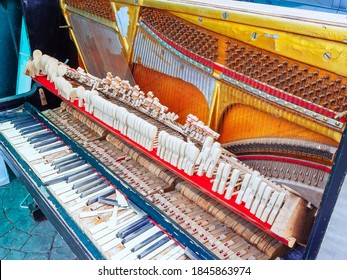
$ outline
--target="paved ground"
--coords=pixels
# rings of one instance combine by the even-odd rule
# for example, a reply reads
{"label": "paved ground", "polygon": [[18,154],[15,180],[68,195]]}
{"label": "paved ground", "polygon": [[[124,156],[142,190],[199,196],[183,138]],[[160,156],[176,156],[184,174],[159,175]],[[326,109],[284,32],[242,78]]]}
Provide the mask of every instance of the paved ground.
{"label": "paved ground", "polygon": [[[7,185],[0,187],[0,260],[72,260],[76,258],[70,249],[48,220],[39,222],[35,222],[31,216],[28,208],[21,208],[20,205],[23,200],[28,194],[24,186],[11,174],[11,182]],[[30,196],[23,204],[32,202]]]}

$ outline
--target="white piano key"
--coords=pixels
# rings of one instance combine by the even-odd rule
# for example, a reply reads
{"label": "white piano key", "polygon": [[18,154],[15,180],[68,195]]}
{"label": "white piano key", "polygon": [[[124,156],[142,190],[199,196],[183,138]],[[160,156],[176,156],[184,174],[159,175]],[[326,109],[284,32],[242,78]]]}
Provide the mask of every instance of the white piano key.
{"label": "white piano key", "polygon": [[20,137],[12,139],[11,140],[11,144],[17,147],[19,147],[21,145],[28,143],[28,137]]}
{"label": "white piano key", "polygon": [[152,235],[153,235],[161,230],[156,226],[154,226],[145,232],[141,234],[132,240],[124,244],[125,246],[126,247],[131,249],[132,248],[137,244],[138,244],[145,240]]}
{"label": "white piano key", "polygon": [[14,125],[10,122],[9,121],[7,122],[0,123],[0,131],[3,131],[14,128]]}
{"label": "white piano key", "polygon": [[[117,238],[116,236],[117,230],[109,230],[107,227],[107,231],[103,231],[102,233],[106,234],[100,238],[96,238],[94,235],[94,238],[99,246],[102,246],[113,240]],[[119,225],[117,229],[119,229],[122,227],[120,226]],[[98,236],[101,234],[97,235]],[[124,224],[123,226],[125,226]]]}
{"label": "white piano key", "polygon": [[93,238],[97,241],[97,243],[103,250],[107,251],[120,244],[122,240],[122,238],[117,238],[116,234],[124,227],[137,220],[132,218],[135,218],[133,217],[128,220],[123,221],[123,222],[118,225],[117,226],[115,230],[109,230],[107,227],[107,231],[104,231],[105,235],[100,238],[96,238],[102,235],[98,234]]}
{"label": "white piano key", "polygon": [[32,165],[32,169],[37,173],[41,174],[44,173],[54,170],[54,166],[53,166],[49,164],[41,163],[36,164]]}
{"label": "white piano key", "polygon": [[19,130],[12,125],[12,127],[7,127],[1,131],[3,132],[1,133],[5,134],[11,132],[17,131]]}
{"label": "white piano key", "polygon": [[69,147],[65,146],[64,146],[46,152],[40,153],[35,150],[35,149],[28,147],[24,147],[23,150],[16,150],[29,162],[44,158],[45,156],[52,155],[59,152],[64,151],[69,149]]}
{"label": "white piano key", "polygon": [[129,250],[131,249],[126,248],[122,250],[117,253],[110,258],[113,260],[120,260],[125,257],[132,254],[133,253]]}
{"label": "white piano key", "polygon": [[130,253],[121,258],[121,260],[125,260],[123,261],[128,260],[126,261],[134,260],[138,260],[138,258],[136,254]]}
{"label": "white piano key", "polygon": [[79,215],[80,218],[87,218],[97,216],[101,214],[110,213],[114,210],[111,207],[110,209],[98,210],[85,212],[81,212]]}
{"label": "white piano key", "polygon": [[[70,196],[76,194],[76,191],[70,188],[71,189],[66,190],[65,188],[63,191],[59,191],[59,195],[56,191],[57,197],[61,200],[65,199],[65,198]],[[64,203],[66,203],[65,201]]]}
{"label": "white piano key", "polygon": [[[134,259],[137,259],[137,255],[141,253],[151,246],[156,243],[164,237],[162,236],[159,237],[148,244],[135,252],[132,252],[128,249],[130,252],[128,255],[132,255]],[[120,252],[116,254],[110,259],[115,260],[119,259],[119,255],[122,256],[125,254]]]}
{"label": "white piano key", "polygon": [[[104,222],[94,226],[93,227],[89,229],[89,232],[94,235],[95,234],[108,227],[108,221],[104,221]],[[119,221],[124,218],[134,213],[134,210],[132,209],[129,210],[123,213],[118,216],[117,217],[117,221]]]}
{"label": "white piano key", "polygon": [[56,172],[58,172],[58,170],[53,169],[49,169],[51,170],[44,171],[40,173],[37,174],[39,174],[41,178],[43,178],[54,175],[55,174],[60,174]]}
{"label": "white piano key", "polygon": [[91,234],[95,234],[103,230],[104,229],[108,229],[108,221],[105,221],[101,223],[96,225],[89,229],[89,231]]}
{"label": "white piano key", "polygon": [[[121,222],[119,222],[114,230],[110,230],[108,227],[108,223],[107,222],[107,226],[103,229],[93,234],[93,238],[96,240],[100,240],[100,244],[107,242],[106,240],[109,240],[107,236],[110,236],[110,233],[114,238],[118,230],[126,226],[131,223],[136,221],[142,218],[141,216],[137,215],[134,216],[124,220]],[[105,241],[103,238],[106,238]]]}
{"label": "white piano key", "polygon": [[79,194],[78,194],[73,190],[66,192],[59,197],[62,203],[65,204],[76,199],[80,197]]}
{"label": "white piano key", "polygon": [[[117,246],[120,244],[121,244],[122,238],[116,238],[115,236],[115,238],[111,240],[105,244],[101,246],[101,249],[106,252],[107,251],[108,251]],[[124,251],[123,249],[122,251]]]}
{"label": "white piano key", "polygon": [[24,156],[26,156],[32,154],[36,154],[38,153],[37,150],[32,147],[20,147],[22,148],[18,148],[17,151]]}
{"label": "white piano key", "polygon": [[177,246],[168,252],[168,253],[161,256],[156,259],[158,260],[168,260],[181,251],[183,251],[184,253],[184,251],[181,247],[177,245]]}
{"label": "white piano key", "polygon": [[54,193],[58,195],[72,189],[74,182],[68,183],[65,181],[52,185],[49,185],[48,188]]}
{"label": "white piano key", "polygon": [[22,132],[18,132],[20,131],[18,130],[14,128],[15,129],[9,130],[7,130],[2,132],[6,137],[7,138],[9,139],[17,137],[23,137],[21,133]]}
{"label": "white piano key", "polygon": [[174,241],[173,240],[169,240],[169,241],[165,243],[161,246],[150,253],[141,259],[142,260],[149,260],[151,259],[166,249],[170,246],[174,244]]}
{"label": "white piano key", "polygon": [[185,252],[183,249],[179,251],[174,255],[167,260],[176,260],[182,257],[185,253]]}
{"label": "white piano key", "polygon": [[118,206],[114,206],[113,209],[111,219],[110,217],[108,228],[111,230],[115,229],[117,225],[117,222],[118,218],[117,220],[118,210]]}

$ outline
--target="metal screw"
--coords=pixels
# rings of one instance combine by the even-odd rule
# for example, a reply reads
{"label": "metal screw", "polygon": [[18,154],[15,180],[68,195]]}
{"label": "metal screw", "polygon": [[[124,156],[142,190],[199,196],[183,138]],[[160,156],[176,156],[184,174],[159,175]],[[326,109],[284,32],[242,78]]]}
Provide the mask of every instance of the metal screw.
{"label": "metal screw", "polygon": [[325,57],[323,58],[327,60],[331,59],[331,55],[332,56],[330,52],[325,52],[327,53],[324,53],[323,57]]}
{"label": "metal screw", "polygon": [[258,34],[255,32],[254,31],[251,35],[251,38],[255,40],[256,39],[258,38]]}

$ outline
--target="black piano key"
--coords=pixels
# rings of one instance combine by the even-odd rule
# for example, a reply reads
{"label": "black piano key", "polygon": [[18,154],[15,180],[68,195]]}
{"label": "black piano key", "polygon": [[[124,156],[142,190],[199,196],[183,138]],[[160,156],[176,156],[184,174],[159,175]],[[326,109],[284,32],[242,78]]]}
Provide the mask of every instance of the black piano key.
{"label": "black piano key", "polygon": [[43,127],[38,126],[37,128],[28,130],[22,133],[19,134],[23,137],[26,137],[28,135],[42,131],[46,131],[45,130]]}
{"label": "black piano key", "polygon": [[43,140],[38,143],[37,143],[33,146],[36,150],[36,148],[44,147],[44,146],[52,144],[58,141],[60,141],[55,137],[53,135],[53,137]]}
{"label": "black piano key", "polygon": [[33,119],[32,120],[28,120],[24,122],[18,123],[20,124],[15,124],[13,125],[16,130],[22,129],[33,125],[38,124],[37,120]]}
{"label": "black piano key", "polygon": [[27,119],[20,122],[13,123],[11,124],[15,127],[19,127],[27,125],[31,125],[33,123],[39,123],[37,119],[31,118],[29,119]]}
{"label": "black piano key", "polygon": [[75,189],[76,189],[76,193],[81,193],[99,185],[103,182],[105,181],[101,178],[97,180],[86,184],[77,188],[72,188]]}
{"label": "black piano key", "polygon": [[46,147],[39,149],[38,150],[39,153],[42,153],[50,151],[58,148],[66,146],[65,145],[65,144],[61,142],[57,143],[57,144]]}
{"label": "black piano key", "polygon": [[144,240],[140,243],[135,246],[130,250],[133,252],[135,252],[139,250],[150,243],[158,238],[164,234],[162,231],[158,231],[158,232]]}
{"label": "black piano key", "polygon": [[55,167],[54,168],[54,169],[58,169],[66,165],[74,163],[74,162],[82,160],[81,158],[76,155],[74,157],[70,157],[65,159],[65,160],[60,162],[56,164],[50,164]]}
{"label": "black piano key", "polygon": [[129,234],[136,230],[147,223],[149,220],[147,216],[145,216],[138,220],[133,223],[132,223],[124,228],[118,232],[116,236],[120,238],[124,238],[125,237]]}
{"label": "black piano key", "polygon": [[[100,195],[99,195],[95,195],[95,196],[89,199],[86,204],[88,206],[96,202],[97,202],[99,196],[100,197]],[[111,195],[115,193],[115,190],[113,189],[111,190],[110,190],[106,193],[103,195],[101,195],[101,197],[106,197]]]}
{"label": "black piano key", "polygon": [[61,176],[61,177],[50,180],[43,183],[43,186],[47,186],[52,185],[63,182],[68,180],[69,176],[67,175],[63,175],[65,176]]}
{"label": "black piano key", "polygon": [[98,202],[100,203],[109,205],[118,206],[118,201],[116,200],[107,198],[99,197]]}
{"label": "black piano key", "polygon": [[52,161],[51,165],[54,166],[60,163],[64,162],[68,159],[74,158],[79,156],[78,155],[74,153],[73,153],[69,154],[69,155],[62,158],[57,159]]}
{"label": "black piano key", "polygon": [[57,172],[58,173],[64,172],[77,167],[81,166],[86,163],[86,161],[82,159],[77,161],[76,161],[72,163],[65,165],[59,168]]}
{"label": "black piano key", "polygon": [[69,183],[73,182],[77,180],[87,176],[96,172],[92,169],[88,167],[87,168],[86,170],[83,170],[83,172],[79,172],[78,174],[75,174],[69,177],[67,181]]}
{"label": "black piano key", "polygon": [[[89,195],[99,191],[107,187],[108,185],[109,184],[105,182],[92,188],[82,192],[80,195],[81,198],[83,198]],[[97,198],[96,202],[98,200],[98,196]]]}
{"label": "black piano key", "polygon": [[39,142],[52,138],[53,137],[55,137],[49,132],[41,132],[43,133],[36,134],[33,136],[28,137],[27,140],[30,144],[40,143]]}
{"label": "black piano key", "polygon": [[23,128],[17,131],[23,136],[40,130],[44,130],[44,126],[43,128],[40,124],[38,124],[25,128]]}
{"label": "black piano key", "polygon": [[123,232],[120,237],[121,238],[123,238],[123,240],[127,237],[129,236],[140,229],[144,227],[149,223],[150,223],[150,220],[148,218],[144,220],[131,228],[127,229],[129,230],[123,231]]}
{"label": "black piano key", "polygon": [[35,120],[31,115],[27,115],[27,116],[19,118],[14,119],[9,122],[14,125],[19,124],[25,122],[29,120]]}
{"label": "black piano key", "polygon": [[138,255],[136,256],[140,259],[141,259],[155,250],[170,240],[169,237],[166,236],[164,237],[160,240],[151,246],[149,247]]}
{"label": "black piano key", "polygon": [[[73,171],[69,173],[62,176],[48,181],[44,183],[43,182],[43,186],[46,186],[55,184],[66,181],[67,183],[71,181],[68,180],[73,176],[76,175],[76,171]],[[79,172],[83,173],[84,171],[91,170],[88,166],[78,171]],[[94,172],[93,169],[92,171]]]}
{"label": "black piano key", "polygon": [[25,117],[17,119],[11,120],[11,124],[15,127],[18,125],[19,125],[35,121],[37,122],[38,121],[31,116],[26,116],[28,117]]}
{"label": "black piano key", "polygon": [[150,221],[148,223],[143,226],[127,236],[122,240],[122,244],[124,244],[132,240],[148,230],[154,226]]}
{"label": "black piano key", "polygon": [[84,185],[88,184],[95,181],[96,180],[100,178],[100,177],[96,172],[95,175],[82,181],[74,183],[72,187],[72,189],[76,189],[83,186]]}
{"label": "black piano key", "polygon": [[27,139],[28,142],[36,139],[44,138],[48,136],[54,136],[50,131],[46,130],[45,130],[41,132],[31,136],[28,136]]}

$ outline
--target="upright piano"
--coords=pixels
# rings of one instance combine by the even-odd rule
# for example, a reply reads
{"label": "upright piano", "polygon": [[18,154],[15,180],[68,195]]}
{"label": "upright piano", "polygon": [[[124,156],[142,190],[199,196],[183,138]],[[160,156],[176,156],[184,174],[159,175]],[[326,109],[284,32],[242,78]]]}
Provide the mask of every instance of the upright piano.
{"label": "upright piano", "polygon": [[29,93],[3,100],[0,105],[0,153],[23,182],[42,210],[80,259],[113,259],[122,260],[163,259],[238,259],[315,258],[335,204],[344,175],[345,129],[347,109],[346,91],[347,81],[346,20],[340,15],[233,1],[89,0],[60,0],[60,6],[70,37],[77,49],[79,65],[76,67],[36,48],[27,64],[26,73],[34,79],[33,88]]}

